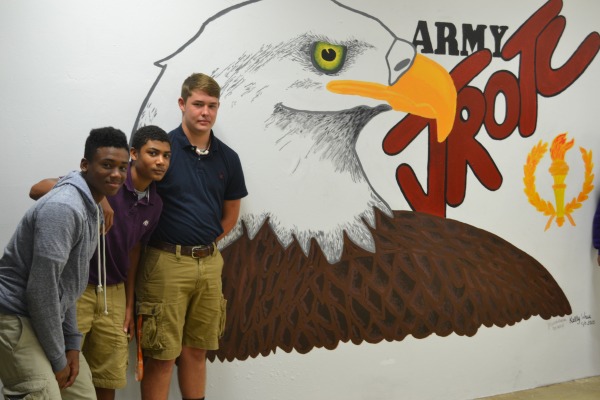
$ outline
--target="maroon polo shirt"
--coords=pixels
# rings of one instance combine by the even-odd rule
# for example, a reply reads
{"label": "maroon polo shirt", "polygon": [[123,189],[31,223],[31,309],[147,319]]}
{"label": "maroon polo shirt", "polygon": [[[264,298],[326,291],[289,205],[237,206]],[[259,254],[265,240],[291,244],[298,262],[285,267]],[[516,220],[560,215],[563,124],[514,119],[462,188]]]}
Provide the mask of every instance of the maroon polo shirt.
{"label": "maroon polo shirt", "polygon": [[[117,194],[106,198],[114,211],[114,220],[113,225],[106,236],[106,261],[107,285],[117,284],[126,281],[129,265],[129,254],[133,247],[139,242],[143,244],[147,243],[152,233],[157,226],[162,209],[163,203],[156,191],[156,186],[154,182],[149,186],[149,195],[139,201],[134,188],[131,175],[131,162],[128,168],[126,181]],[[90,262],[89,284],[98,284],[98,273],[97,250]]]}

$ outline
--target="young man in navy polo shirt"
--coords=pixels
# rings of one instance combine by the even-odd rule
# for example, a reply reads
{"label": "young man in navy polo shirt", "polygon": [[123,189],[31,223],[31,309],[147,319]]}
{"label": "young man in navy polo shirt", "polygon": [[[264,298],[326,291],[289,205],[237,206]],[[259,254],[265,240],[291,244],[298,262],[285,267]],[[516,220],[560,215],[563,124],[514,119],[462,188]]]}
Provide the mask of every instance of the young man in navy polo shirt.
{"label": "young man in navy polo shirt", "polygon": [[167,399],[173,367],[177,359],[179,386],[184,399],[204,399],[206,383],[206,351],[218,349],[218,339],[222,334],[225,318],[225,301],[222,293],[221,274],[224,261],[215,243],[235,227],[238,219],[241,199],[247,195],[241,164],[238,155],[212,133],[219,106],[220,86],[210,77],[203,74],[193,74],[184,81],[179,102],[182,113],[182,124],[169,133],[172,145],[171,167],[163,179],[157,186],[164,203],[163,214],[146,250],[136,286],[137,312],[143,316],[142,343],[145,358],[144,375],[141,386],[143,400]]}
{"label": "young man in navy polo shirt", "polygon": [[[169,139],[165,131],[155,126],[144,126],[134,134],[130,151],[131,158],[125,183],[116,195],[107,198],[110,207],[103,207],[105,213],[113,223],[105,238],[107,244],[101,243],[91,261],[88,287],[77,303],[78,326],[84,337],[82,351],[90,366],[98,400],[115,399],[115,389],[122,388],[126,385],[126,372],[128,360],[128,344],[134,331],[134,293],[136,272],[142,245],[147,242],[158,223],[162,208],[162,201],[157,193],[155,181],[161,180],[169,167],[171,151]],[[33,199],[40,197],[54,184],[55,180],[49,179],[32,186],[30,195]]]}

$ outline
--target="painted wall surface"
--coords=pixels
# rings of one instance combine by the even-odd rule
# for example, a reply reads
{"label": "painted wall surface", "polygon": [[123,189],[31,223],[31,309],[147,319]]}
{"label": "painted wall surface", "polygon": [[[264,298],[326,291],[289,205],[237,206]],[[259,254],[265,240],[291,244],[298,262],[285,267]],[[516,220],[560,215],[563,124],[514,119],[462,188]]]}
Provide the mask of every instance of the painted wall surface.
{"label": "painted wall surface", "polygon": [[[208,397],[234,399],[279,398],[468,399],[600,374],[599,273],[591,243],[591,221],[597,201],[597,94],[600,89],[598,60],[600,3],[590,0],[477,2],[337,1],[216,1],[42,2],[6,0],[0,2],[0,110],[0,127],[5,143],[0,166],[3,188],[0,245],[5,246],[22,214],[33,203],[26,196],[31,185],[42,178],[61,175],[77,167],[89,129],[110,124],[129,132],[140,124],[155,123],[168,130],[179,124],[177,98],[181,81],[192,72],[210,72],[225,89],[215,133],[240,153],[250,194],[242,203],[242,224],[221,246],[231,271],[226,272],[230,301],[228,328],[222,352],[210,355]],[[389,85],[426,57],[448,72],[457,91],[457,119],[449,122],[434,99],[418,97],[442,87],[442,79],[423,80],[412,95],[427,107],[405,107],[406,86],[383,100],[330,87],[329,81],[352,80]],[[357,272],[368,256],[397,256],[387,269],[389,286]],[[401,44],[414,43],[417,56],[410,64],[385,64],[394,35]],[[274,256],[293,258],[300,272],[278,272],[258,251],[267,240]],[[328,293],[318,282],[334,282],[330,270],[358,273]],[[345,51],[333,46],[344,45],[347,53],[340,71],[315,60]],[[133,348],[128,387],[117,394],[121,400],[140,397],[133,375]],[[335,324],[323,317],[341,307],[348,323]],[[337,113],[362,107],[378,110],[362,118]],[[288,293],[302,286],[299,298],[270,296],[277,290]],[[393,291],[403,304],[395,316]],[[247,278],[262,267],[267,278]],[[312,43],[325,43],[324,51],[313,51]],[[303,269],[325,271],[316,277]],[[451,276],[449,264],[461,271]],[[407,281],[419,291],[406,291]],[[450,305],[451,287],[457,301]],[[179,396],[175,382],[170,395]],[[564,141],[563,151],[552,145]]]}

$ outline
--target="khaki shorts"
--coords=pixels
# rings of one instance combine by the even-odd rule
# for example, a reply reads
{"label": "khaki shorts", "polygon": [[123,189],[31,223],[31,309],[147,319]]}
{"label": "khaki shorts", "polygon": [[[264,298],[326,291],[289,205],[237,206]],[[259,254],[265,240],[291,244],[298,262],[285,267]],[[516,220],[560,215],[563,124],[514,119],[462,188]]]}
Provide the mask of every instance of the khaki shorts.
{"label": "khaki shorts", "polygon": [[91,369],[94,386],[99,388],[118,389],[125,387],[128,362],[128,340],[127,335],[123,330],[126,307],[125,285],[122,283],[105,287],[108,314],[105,314],[104,292],[96,292],[96,285],[88,285],[82,296],[77,303],[77,309],[78,327],[84,336],[82,351]]}
{"label": "khaki shorts", "polygon": [[84,357],[80,352],[79,359],[79,373],[73,385],[65,390],[60,390],[51,366],[30,324],[29,319],[21,316],[0,314],[0,379],[3,385],[2,392],[5,398],[28,399],[96,399],[95,389],[92,383],[91,373]]}
{"label": "khaki shorts", "polygon": [[173,360],[180,355],[182,346],[208,350],[218,350],[218,340],[222,336],[225,324],[226,302],[223,296],[221,276],[223,265],[223,258],[216,247],[212,255],[200,259],[187,256],[180,256],[148,246],[145,253],[137,275],[136,290],[136,304],[137,314],[143,316],[142,335],[142,346],[145,356],[160,360]]}

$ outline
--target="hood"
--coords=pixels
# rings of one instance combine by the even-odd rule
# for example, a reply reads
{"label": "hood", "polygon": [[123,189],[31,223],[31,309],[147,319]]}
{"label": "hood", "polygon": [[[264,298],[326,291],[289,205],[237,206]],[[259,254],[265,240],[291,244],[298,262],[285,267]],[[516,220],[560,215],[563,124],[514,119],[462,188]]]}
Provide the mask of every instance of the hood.
{"label": "hood", "polygon": [[[72,171],[58,180],[54,188],[58,188],[65,185],[70,185],[76,188],[79,192],[83,198],[89,212],[96,214],[97,210],[97,204],[92,196],[91,191],[81,172],[79,171]],[[103,223],[103,216],[100,212],[100,217],[99,224]]]}

